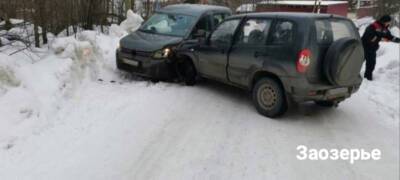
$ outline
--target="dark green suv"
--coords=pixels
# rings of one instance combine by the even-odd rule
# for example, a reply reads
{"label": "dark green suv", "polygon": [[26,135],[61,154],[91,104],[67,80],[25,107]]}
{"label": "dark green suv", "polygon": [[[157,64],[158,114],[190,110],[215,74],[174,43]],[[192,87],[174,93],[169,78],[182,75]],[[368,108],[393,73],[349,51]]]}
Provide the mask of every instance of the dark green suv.
{"label": "dark green suv", "polygon": [[256,13],[231,16],[221,23],[215,31],[205,39],[196,44],[184,45],[177,53],[184,63],[182,73],[187,84],[193,84],[198,76],[216,80],[221,82],[251,90],[255,106],[260,113],[269,117],[275,117],[286,112],[289,102],[315,101],[318,105],[335,106],[340,102],[349,97],[358,90],[362,82],[360,71],[364,60],[363,49],[357,29],[351,20],[343,17],[326,14],[296,13]]}

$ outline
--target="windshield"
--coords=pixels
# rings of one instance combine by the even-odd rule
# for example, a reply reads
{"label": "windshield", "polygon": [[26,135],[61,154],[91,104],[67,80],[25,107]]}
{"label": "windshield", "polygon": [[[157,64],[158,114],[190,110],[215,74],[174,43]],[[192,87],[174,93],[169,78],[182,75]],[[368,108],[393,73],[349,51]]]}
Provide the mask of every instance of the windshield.
{"label": "windshield", "polygon": [[141,31],[151,33],[168,35],[175,36],[183,36],[187,34],[187,33],[191,31],[192,24],[194,23],[195,19],[194,17],[187,15],[173,14],[159,13],[155,13],[140,29]]}

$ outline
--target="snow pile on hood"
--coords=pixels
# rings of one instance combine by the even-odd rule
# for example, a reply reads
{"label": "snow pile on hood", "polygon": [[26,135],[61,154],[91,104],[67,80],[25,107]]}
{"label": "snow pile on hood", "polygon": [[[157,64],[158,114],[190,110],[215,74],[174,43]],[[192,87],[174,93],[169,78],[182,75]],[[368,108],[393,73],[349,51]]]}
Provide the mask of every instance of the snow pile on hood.
{"label": "snow pile on hood", "polygon": [[135,13],[131,10],[128,10],[127,15],[127,19],[122,22],[121,21],[120,27],[129,33],[133,32],[137,30],[138,30],[141,25],[142,22],[144,21],[142,17],[139,15]]}

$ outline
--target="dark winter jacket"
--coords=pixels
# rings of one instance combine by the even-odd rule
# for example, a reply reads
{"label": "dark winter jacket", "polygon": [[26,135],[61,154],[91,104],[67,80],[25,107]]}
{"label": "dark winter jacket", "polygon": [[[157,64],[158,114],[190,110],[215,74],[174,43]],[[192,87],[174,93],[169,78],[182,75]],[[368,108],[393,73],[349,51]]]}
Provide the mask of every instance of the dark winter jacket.
{"label": "dark winter jacket", "polygon": [[362,37],[362,39],[363,45],[365,50],[373,51],[377,51],[379,48],[379,42],[383,39],[381,38],[386,38],[387,40],[399,43],[400,41],[400,39],[396,37],[394,37],[388,29],[388,28],[378,21],[376,21],[367,27]]}

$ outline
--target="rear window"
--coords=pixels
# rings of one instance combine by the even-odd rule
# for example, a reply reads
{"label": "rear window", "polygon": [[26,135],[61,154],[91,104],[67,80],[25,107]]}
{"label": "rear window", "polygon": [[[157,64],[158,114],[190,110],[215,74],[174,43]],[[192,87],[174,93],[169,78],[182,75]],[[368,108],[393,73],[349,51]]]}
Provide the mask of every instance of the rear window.
{"label": "rear window", "polygon": [[347,37],[352,37],[356,38],[357,37],[356,32],[353,27],[350,21],[345,20],[329,19],[323,19],[321,20],[316,20],[315,22],[317,39],[318,43],[328,44],[333,42],[339,39]]}

